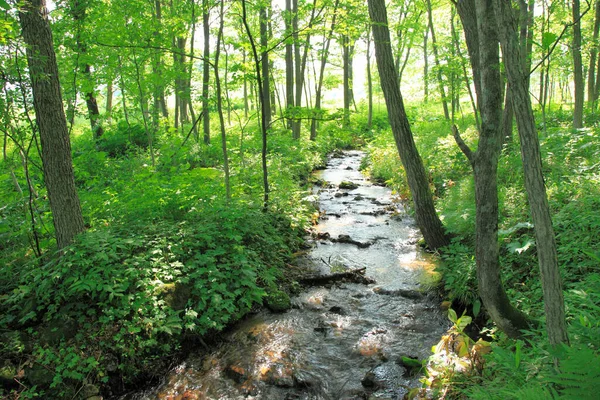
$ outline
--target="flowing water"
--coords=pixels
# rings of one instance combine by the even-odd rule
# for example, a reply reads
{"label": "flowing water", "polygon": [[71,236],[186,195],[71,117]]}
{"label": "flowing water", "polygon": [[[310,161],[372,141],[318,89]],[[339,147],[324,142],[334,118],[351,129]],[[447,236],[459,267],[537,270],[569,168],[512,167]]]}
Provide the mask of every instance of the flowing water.
{"label": "flowing water", "polygon": [[[393,199],[389,189],[373,185],[358,171],[363,152],[353,151],[344,153],[343,157],[330,159],[326,169],[317,174],[327,185],[314,188],[314,200],[318,201],[322,216],[316,229],[319,234],[311,251],[301,262],[312,266],[318,273],[329,274],[349,269],[366,268],[366,276],[375,279],[375,284],[338,283],[309,288],[292,300],[293,308],[286,313],[276,314],[265,311],[247,318],[225,333],[221,344],[209,354],[204,351],[190,355],[186,361],[171,371],[159,387],[130,397],[134,399],[275,399],[401,399],[411,387],[418,385],[418,376],[411,376],[401,361],[403,356],[425,358],[449,325],[439,310],[438,303],[419,292],[419,280],[430,265],[427,255],[417,250],[416,244],[419,234],[413,222]],[[341,182],[351,182],[359,185],[354,189],[339,189]]]}

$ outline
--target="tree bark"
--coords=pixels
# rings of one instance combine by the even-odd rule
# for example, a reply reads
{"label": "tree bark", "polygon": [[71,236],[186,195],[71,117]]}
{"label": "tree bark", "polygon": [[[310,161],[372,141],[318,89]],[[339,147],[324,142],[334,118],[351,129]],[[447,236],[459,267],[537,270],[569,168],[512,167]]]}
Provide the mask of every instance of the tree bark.
{"label": "tree bark", "polygon": [[574,99],[573,122],[573,128],[578,129],[583,127],[584,88],[583,67],[581,51],[581,40],[582,42],[580,15],[580,0],[572,0],[573,35],[572,47],[574,74]]}
{"label": "tree bark", "polygon": [[449,240],[444,231],[443,225],[437,216],[429,186],[429,181],[424,167],[413,138],[409,122],[406,115],[400,90],[392,53],[385,0],[369,0],[368,4],[374,37],[377,65],[388,112],[388,116],[399,154],[407,175],[408,183],[413,199],[417,223],[429,248],[434,250],[449,244]]}
{"label": "tree bark", "polygon": [[210,37],[209,14],[209,7],[208,0],[203,0],[202,4],[203,12],[203,34],[204,38],[203,61],[202,99],[203,126],[203,132],[204,142],[206,145],[210,144],[210,123],[209,100],[209,89],[210,71],[208,62],[210,55]]}
{"label": "tree bark", "polygon": [[349,124],[350,106],[351,102],[350,93],[350,50],[349,39],[347,35],[342,35],[342,53],[343,75],[343,118],[342,123],[343,127],[347,127]]}
{"label": "tree bark", "polygon": [[110,124],[112,121],[113,96],[113,83],[112,78],[108,78],[110,79],[108,83],[107,82],[106,97],[106,104],[105,108],[106,118],[107,123]]}
{"label": "tree bark", "polygon": [[42,147],[42,157],[45,180],[53,216],[57,245],[60,250],[71,243],[75,235],[85,231],[81,208],[74,181],[70,142],[61,94],[58,71],[51,30],[48,20],[45,0],[25,0],[19,12],[19,18],[24,40],[27,44],[27,58],[32,86],[34,106]]}
{"label": "tree bark", "polygon": [[[502,84],[500,69],[498,39],[492,0],[458,0],[457,7],[463,25],[468,46],[476,45],[478,49],[470,48],[469,53],[478,55],[478,59],[471,60],[474,75],[479,76],[479,81],[475,86],[482,120],[477,151],[471,152],[461,138],[455,125],[453,129],[456,141],[471,163],[474,173],[476,205],[476,263],[479,294],[491,318],[501,330],[511,337],[521,337],[521,330],[529,327],[528,319],[525,315],[512,306],[503,286],[500,273],[498,234],[498,203],[497,166],[502,147],[503,132],[501,128],[502,114]],[[477,32],[477,37],[468,37]]]}
{"label": "tree bark", "polygon": [[555,238],[547,198],[542,171],[542,162],[538,137],[531,103],[525,77],[527,72],[523,70],[523,61],[516,31],[516,26],[511,10],[510,3],[503,0],[494,0],[501,44],[504,57],[508,80],[512,88],[512,99],[514,107],[521,146],[521,156],[524,170],[526,191],[527,191],[531,214],[535,229],[537,252],[543,291],[547,333],[551,344],[568,343],[561,278],[558,264]]}

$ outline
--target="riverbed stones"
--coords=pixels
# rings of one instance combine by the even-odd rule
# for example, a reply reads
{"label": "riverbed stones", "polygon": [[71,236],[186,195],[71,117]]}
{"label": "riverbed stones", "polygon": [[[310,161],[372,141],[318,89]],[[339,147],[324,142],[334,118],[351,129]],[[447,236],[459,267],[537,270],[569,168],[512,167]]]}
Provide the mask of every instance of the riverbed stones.
{"label": "riverbed stones", "polygon": [[343,181],[338,185],[339,189],[353,190],[358,188],[359,186],[357,183],[348,181]]}

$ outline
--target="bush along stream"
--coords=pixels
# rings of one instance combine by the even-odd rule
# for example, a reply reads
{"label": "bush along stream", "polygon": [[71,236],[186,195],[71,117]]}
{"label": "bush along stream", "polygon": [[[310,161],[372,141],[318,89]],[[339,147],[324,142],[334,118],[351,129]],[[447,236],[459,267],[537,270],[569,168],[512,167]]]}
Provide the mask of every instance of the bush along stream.
{"label": "bush along stream", "polygon": [[419,380],[420,360],[427,358],[431,349],[448,327],[450,321],[439,311],[438,300],[430,299],[418,284],[430,266],[429,256],[417,249],[418,232],[399,204],[395,202],[389,189],[371,184],[358,170],[363,153],[354,151],[330,159],[326,169],[318,173],[316,186],[311,200],[320,205],[320,220],[315,229],[313,247],[299,256],[284,274],[293,274],[298,267],[303,272],[295,277],[304,288],[287,304],[276,303],[273,311],[262,311],[238,323],[221,336],[214,351],[200,348],[169,372],[158,387],[126,396],[122,399],[184,398],[189,399],[237,398],[274,399],[333,399],[402,398]]}

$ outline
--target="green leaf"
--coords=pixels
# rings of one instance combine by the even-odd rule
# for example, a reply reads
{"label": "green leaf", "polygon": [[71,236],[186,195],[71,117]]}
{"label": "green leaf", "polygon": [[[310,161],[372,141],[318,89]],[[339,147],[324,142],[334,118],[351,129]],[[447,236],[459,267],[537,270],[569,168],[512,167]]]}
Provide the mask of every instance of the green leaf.
{"label": "green leaf", "polygon": [[10,10],[10,5],[4,0],[0,0],[0,8],[2,8],[6,10]]}
{"label": "green leaf", "polygon": [[453,309],[449,309],[448,312],[448,318],[449,318],[451,322],[456,323],[458,319],[456,312]]}
{"label": "green leaf", "polygon": [[481,304],[480,300],[475,300],[475,302],[473,304],[473,315],[475,318],[479,315],[481,308]]}
{"label": "green leaf", "polygon": [[542,49],[547,50],[551,47],[556,40],[558,36],[554,33],[550,32],[545,32],[542,36]]}

